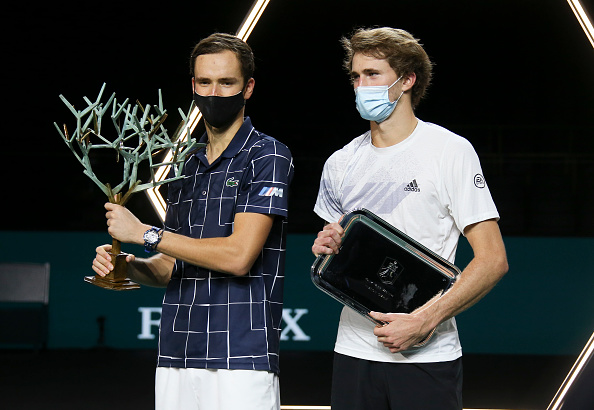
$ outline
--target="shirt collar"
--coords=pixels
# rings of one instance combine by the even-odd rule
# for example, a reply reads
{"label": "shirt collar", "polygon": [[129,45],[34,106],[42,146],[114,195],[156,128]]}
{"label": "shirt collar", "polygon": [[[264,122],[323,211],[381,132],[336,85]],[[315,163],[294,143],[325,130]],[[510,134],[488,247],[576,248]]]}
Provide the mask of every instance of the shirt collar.
{"label": "shirt collar", "polygon": [[[253,130],[253,128],[250,117],[245,117],[244,121],[242,125],[233,138],[230,143],[227,147],[219,157],[220,158],[232,158],[238,154],[245,145],[251,134]],[[208,138],[207,133],[205,132],[200,139],[198,143],[208,143]],[[200,150],[196,155],[204,156],[205,150]]]}

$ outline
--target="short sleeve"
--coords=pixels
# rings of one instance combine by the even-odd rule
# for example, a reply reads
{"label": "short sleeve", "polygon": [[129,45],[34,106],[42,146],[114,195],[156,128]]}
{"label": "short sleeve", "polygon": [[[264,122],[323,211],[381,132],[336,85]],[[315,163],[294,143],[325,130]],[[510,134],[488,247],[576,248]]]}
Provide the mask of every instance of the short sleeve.
{"label": "short sleeve", "polygon": [[278,215],[288,217],[288,203],[289,187],[293,177],[294,171],[293,159],[290,150],[283,144],[271,138],[266,138],[263,143],[251,148],[249,159],[241,184],[237,199],[236,211]]}
{"label": "short sleeve", "polygon": [[444,154],[444,159],[442,169],[445,187],[448,197],[446,201],[450,212],[459,230],[463,233],[465,228],[472,224],[490,219],[499,219],[499,215],[485,179],[478,156],[470,143],[466,139],[456,138],[451,141]]}
{"label": "short sleeve", "polygon": [[341,216],[345,213],[343,210],[339,200],[340,196],[339,188],[342,174],[341,167],[339,167],[336,154],[335,154],[326,161],[324,166],[321,178],[319,190],[315,206],[313,211],[326,222],[338,222]]}

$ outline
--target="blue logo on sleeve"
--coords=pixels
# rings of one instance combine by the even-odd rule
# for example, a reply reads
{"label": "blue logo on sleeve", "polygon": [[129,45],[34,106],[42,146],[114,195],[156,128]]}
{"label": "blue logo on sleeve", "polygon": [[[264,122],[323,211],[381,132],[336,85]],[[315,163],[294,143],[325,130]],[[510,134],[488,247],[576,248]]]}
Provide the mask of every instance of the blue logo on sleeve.
{"label": "blue logo on sleeve", "polygon": [[265,196],[270,197],[272,196],[283,197],[283,188],[269,187],[262,187],[264,188],[260,191],[259,196]]}

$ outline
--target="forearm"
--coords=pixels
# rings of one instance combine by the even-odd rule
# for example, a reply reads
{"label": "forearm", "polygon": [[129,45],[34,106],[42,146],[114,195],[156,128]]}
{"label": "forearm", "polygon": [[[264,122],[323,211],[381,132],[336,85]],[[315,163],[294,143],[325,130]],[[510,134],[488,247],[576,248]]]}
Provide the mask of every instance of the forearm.
{"label": "forearm", "polygon": [[432,325],[435,326],[471,307],[486,295],[508,271],[508,265],[505,248],[498,226],[494,219],[470,226],[465,233],[474,252],[474,257],[461,274],[453,286],[446,294],[424,309],[423,313]]}
{"label": "forearm", "polygon": [[481,300],[497,283],[507,272],[507,262],[505,257],[486,261],[474,258],[468,265],[460,275],[458,279],[452,287],[446,294],[423,309],[419,313],[427,318],[428,328],[433,328],[445,321],[463,312]]}
{"label": "forearm", "polygon": [[274,215],[250,213],[240,213],[235,216],[233,233],[226,237],[204,238],[192,238],[170,232],[164,232],[161,240],[157,247],[157,251],[174,259],[178,259],[203,268],[232,275],[241,276],[247,274],[258,257],[261,253],[274,221]]}
{"label": "forearm", "polygon": [[[163,272],[163,268],[159,263],[165,261],[167,266],[172,265],[176,259],[211,270],[236,275],[245,275],[260,254],[267,239],[274,222],[274,215],[251,213],[236,213],[233,223],[233,231],[229,236],[210,238],[193,238],[167,231],[163,233],[162,238],[155,248],[159,253],[170,258],[157,259],[155,266],[150,262],[139,262],[133,265],[130,273],[132,277],[137,277],[140,282],[145,281],[161,286],[168,279]],[[124,207],[113,204],[106,204],[108,224],[108,231],[112,237],[122,242],[143,245],[144,241],[143,235],[151,227],[142,223]],[[167,273],[171,275],[171,269]]]}
{"label": "forearm", "polygon": [[128,264],[128,275],[132,281],[145,285],[155,287],[166,287],[170,280],[175,260],[167,255],[161,254],[157,254],[150,258],[139,258],[134,260]]}
{"label": "forearm", "polygon": [[214,271],[240,276],[246,274],[253,264],[258,254],[250,255],[233,237],[207,238],[190,238],[169,232],[165,232],[161,241],[157,247],[157,250],[176,259],[182,260],[190,264]]}
{"label": "forearm", "polygon": [[[246,255],[248,247],[242,246],[238,238],[232,235],[228,237],[202,238],[192,238],[168,231],[164,231],[160,241],[156,247],[156,251],[174,261],[178,259],[193,265],[199,266],[203,268],[233,275],[245,275],[258,255]],[[152,258],[135,261],[129,269],[129,276],[138,282],[153,286],[162,286],[163,282],[168,280],[161,275],[159,263]],[[151,227],[140,223],[129,236],[129,241],[139,245],[143,245],[142,235]]]}

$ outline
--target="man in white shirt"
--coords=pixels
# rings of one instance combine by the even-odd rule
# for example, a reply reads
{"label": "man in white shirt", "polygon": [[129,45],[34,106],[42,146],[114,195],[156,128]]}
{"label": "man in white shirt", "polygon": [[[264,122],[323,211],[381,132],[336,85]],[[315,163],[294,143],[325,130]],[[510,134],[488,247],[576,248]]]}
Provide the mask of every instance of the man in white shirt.
{"label": "man in white shirt", "polygon": [[[332,390],[332,410],[374,409],[439,410],[462,409],[462,352],[454,317],[484,297],[508,270],[506,254],[498,223],[499,216],[484,178],[476,152],[467,140],[441,127],[419,120],[413,112],[430,82],[432,64],[419,42],[406,31],[392,28],[360,29],[349,39],[342,39],[346,52],[345,66],[352,79],[358,111],[363,118],[370,121],[370,130],[334,153],[326,162],[314,211],[328,223],[315,239],[312,250],[316,255],[338,253],[344,231],[338,223],[342,215],[358,208],[366,208],[453,263],[460,233],[466,235],[475,255],[453,287],[442,297],[410,314],[395,314],[387,312],[372,312],[371,316],[389,324],[375,329],[373,324],[349,308],[343,308],[336,343]],[[423,347],[414,347],[434,329],[435,333]]]}

